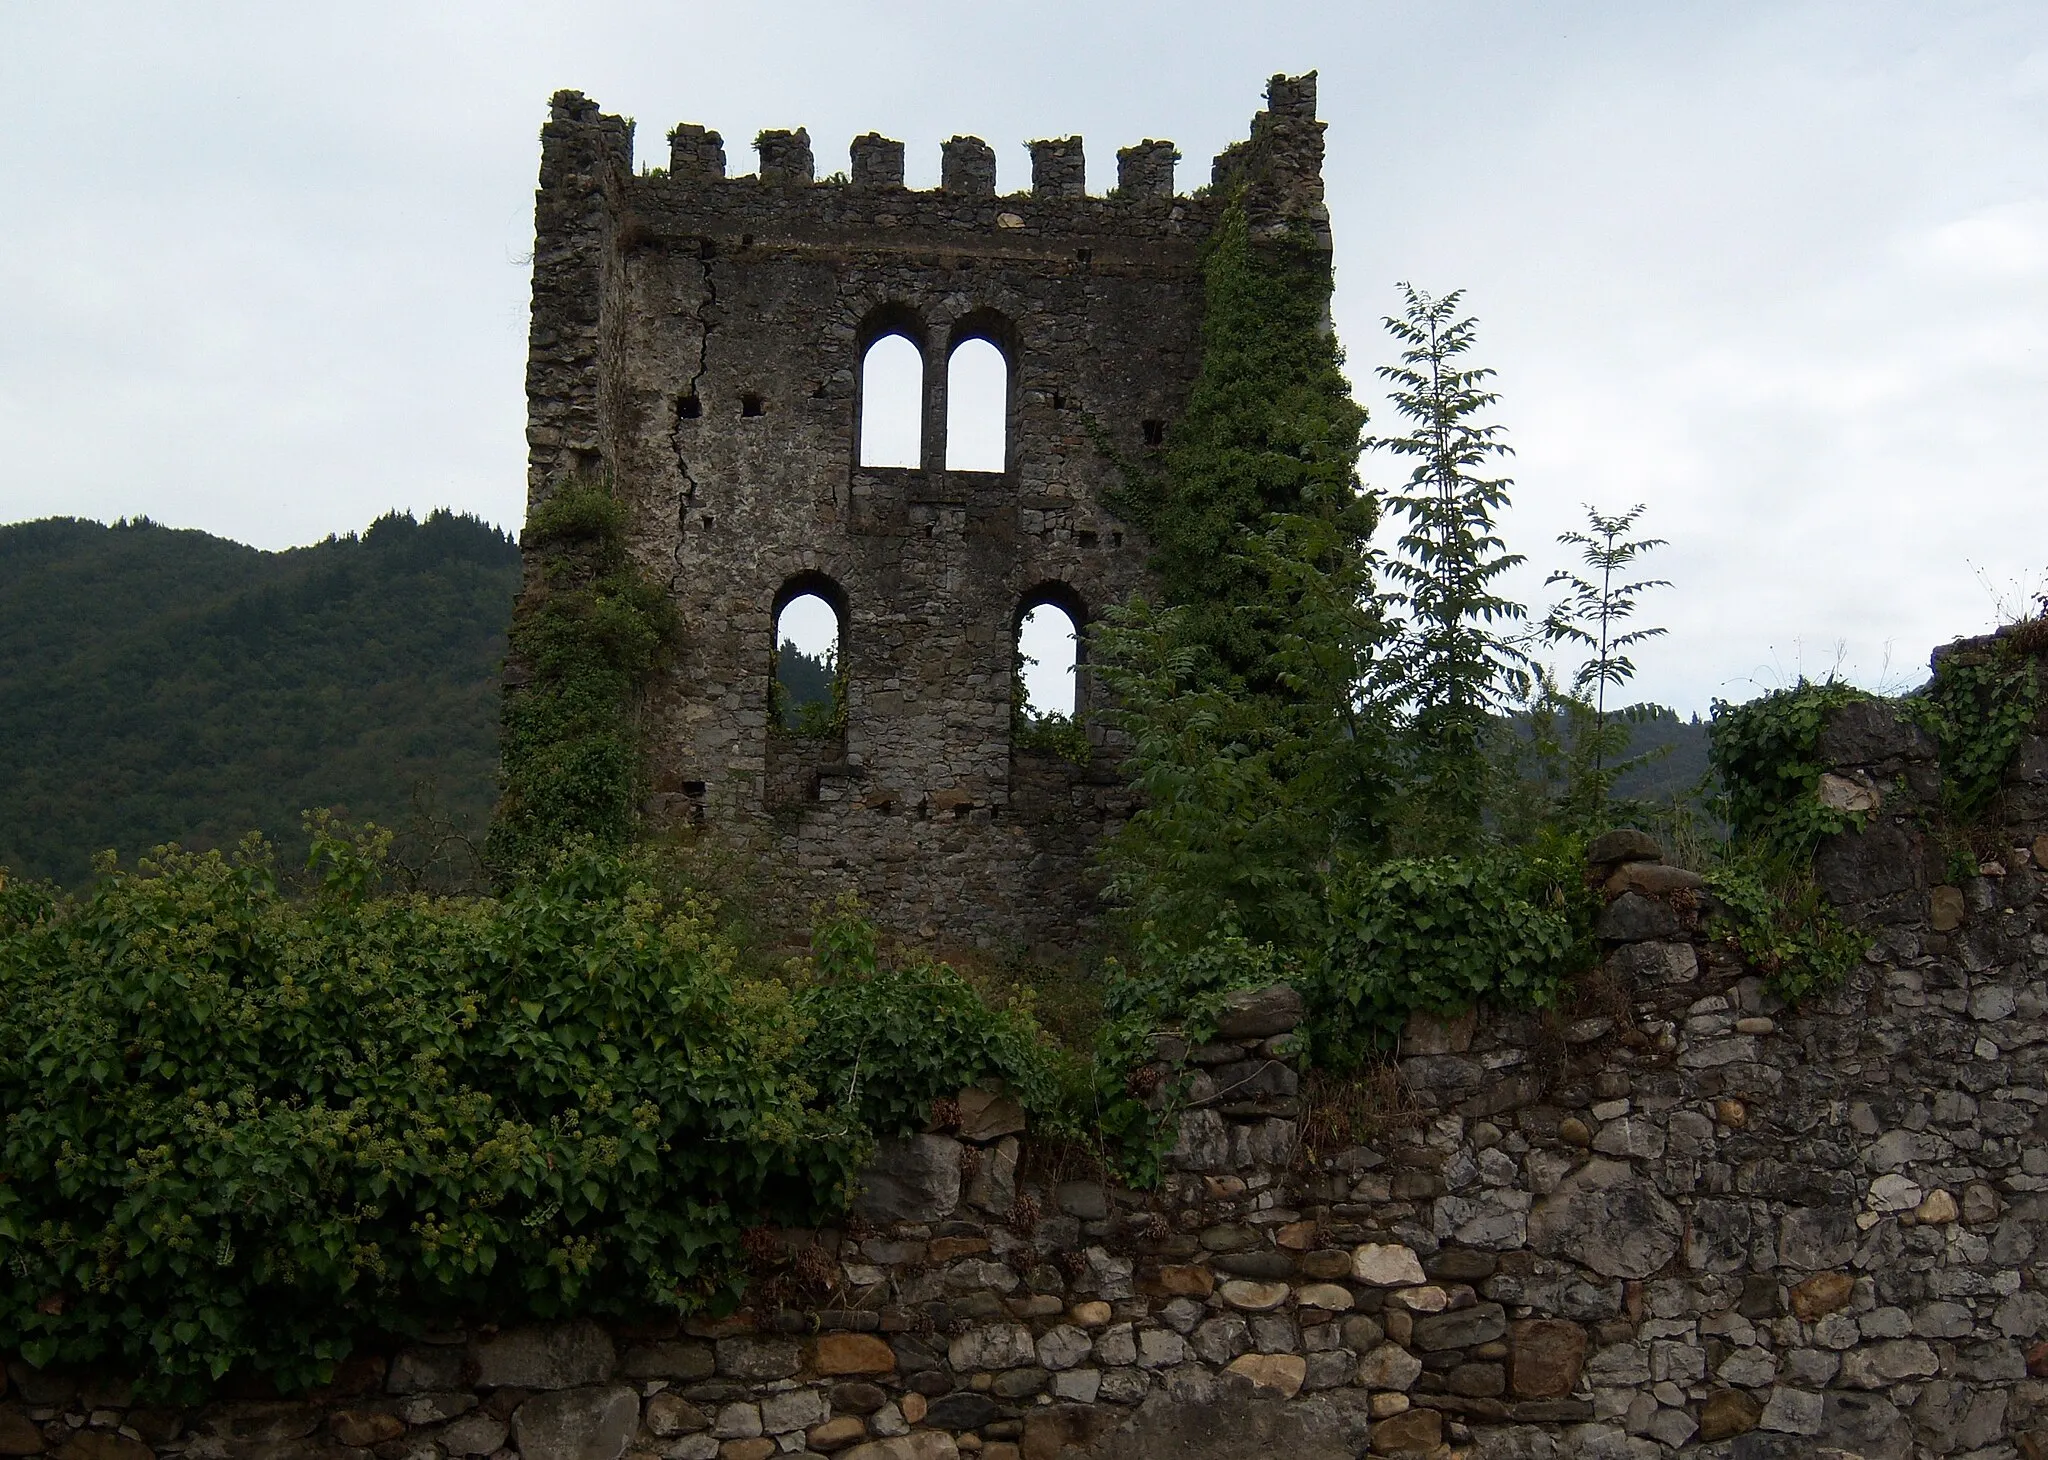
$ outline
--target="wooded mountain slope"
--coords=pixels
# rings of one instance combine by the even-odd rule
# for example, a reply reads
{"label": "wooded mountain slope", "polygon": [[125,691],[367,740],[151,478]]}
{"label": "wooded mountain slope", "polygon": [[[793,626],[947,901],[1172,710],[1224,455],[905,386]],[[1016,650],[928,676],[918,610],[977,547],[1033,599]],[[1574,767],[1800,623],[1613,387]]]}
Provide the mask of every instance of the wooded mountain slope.
{"label": "wooded mountain slope", "polygon": [[[404,513],[382,517],[363,533],[275,553],[146,521],[112,525],[58,518],[0,527],[0,869],[77,884],[87,878],[94,853],[114,848],[126,863],[167,840],[200,849],[231,844],[253,827],[290,849],[299,845],[301,812],[318,807],[401,827],[414,820],[416,801],[475,835],[485,827],[496,790],[499,674],[520,564],[514,540],[480,520],[437,511],[420,523]],[[1670,743],[1676,752],[1627,778],[1621,791],[1656,801],[1687,794],[1704,770],[1704,727],[1664,714],[1635,728],[1632,752]],[[781,667],[793,703],[830,697],[831,669],[785,646]]]}
{"label": "wooded mountain slope", "polygon": [[419,523],[406,513],[383,516],[362,533],[276,553],[145,521],[112,525],[60,518],[0,527],[0,868],[75,884],[88,876],[93,853],[112,847],[125,862],[170,839],[194,848],[230,844],[252,828],[296,848],[303,809],[326,808],[392,825],[406,822],[421,791],[441,813],[481,833],[495,794],[500,666],[519,573],[518,547],[502,531],[475,519],[438,511]]}

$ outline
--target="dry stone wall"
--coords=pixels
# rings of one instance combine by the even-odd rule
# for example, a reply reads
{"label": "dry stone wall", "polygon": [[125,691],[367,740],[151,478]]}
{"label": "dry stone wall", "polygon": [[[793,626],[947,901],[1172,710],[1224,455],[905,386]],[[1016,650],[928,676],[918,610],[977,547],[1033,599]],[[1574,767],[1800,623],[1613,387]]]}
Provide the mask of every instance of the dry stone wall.
{"label": "dry stone wall", "polygon": [[1943,883],[1927,829],[1934,749],[1884,706],[1856,706],[1830,724],[1823,795],[1861,797],[1867,824],[1822,849],[1822,881],[1870,939],[1864,963],[1838,990],[1792,1010],[1702,926],[1703,888],[1633,832],[1596,843],[1607,958],[1573,1011],[1415,1021],[1378,1093],[1306,1086],[1287,1053],[1300,1001],[1286,988],[1239,996],[1214,1042],[1192,1049],[1162,1035],[1159,1074],[1188,1073],[1165,1182],[1142,1193],[1105,1184],[1034,1144],[1017,1104],[997,1092],[963,1091],[934,1130],[881,1150],[843,1229],[761,1234],[755,1305],[723,1321],[456,1332],[352,1359],[328,1389],[305,1400],[228,1399],[188,1412],[134,1403],[121,1383],[12,1366],[0,1413],[0,1453],[77,1460],[455,1460],[762,1460],[780,1454],[902,1460],[1298,1456],[1629,1457],[2027,1457],[2048,1455],[2048,1143],[2048,827],[2048,742],[2023,746],[2009,791],[2008,848],[1962,884]]}

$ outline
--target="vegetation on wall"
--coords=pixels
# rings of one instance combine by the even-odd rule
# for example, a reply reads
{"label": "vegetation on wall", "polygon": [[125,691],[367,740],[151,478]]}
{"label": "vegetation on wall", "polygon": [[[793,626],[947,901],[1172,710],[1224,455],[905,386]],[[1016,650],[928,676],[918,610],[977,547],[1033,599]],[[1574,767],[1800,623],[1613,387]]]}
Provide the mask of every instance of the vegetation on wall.
{"label": "vegetation on wall", "polygon": [[624,509],[604,483],[570,479],[530,512],[523,542],[539,566],[539,579],[520,599],[510,631],[511,662],[525,678],[507,685],[501,731],[501,798],[487,844],[487,861],[502,880],[533,870],[574,837],[585,837],[612,851],[628,845],[636,826],[641,770],[637,728],[638,692],[659,662],[675,622],[668,593],[639,570],[626,548]]}
{"label": "vegetation on wall", "polygon": [[1585,888],[1583,842],[1567,838],[1536,854],[1394,859],[1377,865],[1347,867],[1331,888],[1325,947],[1315,965],[1318,1020],[1311,1031],[1319,1064],[1352,1067],[1392,1041],[1413,1012],[1452,1016],[1483,1002],[1503,1007],[1556,1008],[1571,979],[1598,961],[1591,928],[1596,904]]}
{"label": "vegetation on wall", "polygon": [[865,1135],[815,1099],[798,1061],[807,1019],[786,987],[742,978],[705,905],[663,891],[661,869],[575,842],[500,900],[393,895],[381,889],[380,841],[316,824],[304,895],[289,895],[267,848],[253,841],[229,855],[179,853],[103,880],[82,903],[18,881],[0,891],[0,1344],[39,1365],[109,1364],[168,1383],[250,1367],[289,1385],[321,1379],[362,1330],[415,1334],[466,1311],[502,1316],[729,1308],[741,1289],[740,1233],[758,1223],[819,1221],[835,1209]]}
{"label": "vegetation on wall", "polygon": [[1093,638],[1097,671],[1117,707],[1108,717],[1130,741],[1126,765],[1145,802],[1107,852],[1113,888],[1134,919],[1194,939],[1228,915],[1255,941],[1280,942],[1313,917],[1320,900],[1317,867],[1336,852],[1374,847],[1384,834],[1384,734],[1359,691],[1384,633],[1373,598],[1366,546],[1376,515],[1355,474],[1364,414],[1351,399],[1336,341],[1324,325],[1331,285],[1326,258],[1305,233],[1254,245],[1240,204],[1225,212],[1207,256],[1203,364],[1156,476],[1134,481],[1127,506],[1150,533],[1162,602],[1137,599],[1111,610]]}
{"label": "vegetation on wall", "polygon": [[1944,810],[1952,820],[1966,825],[1990,809],[2005,772],[2036,719],[2040,696],[2037,660],[2010,636],[1993,640],[1989,646],[1952,649],[1938,658],[1931,681],[1910,703],[1915,716],[1935,738],[1940,754]]}

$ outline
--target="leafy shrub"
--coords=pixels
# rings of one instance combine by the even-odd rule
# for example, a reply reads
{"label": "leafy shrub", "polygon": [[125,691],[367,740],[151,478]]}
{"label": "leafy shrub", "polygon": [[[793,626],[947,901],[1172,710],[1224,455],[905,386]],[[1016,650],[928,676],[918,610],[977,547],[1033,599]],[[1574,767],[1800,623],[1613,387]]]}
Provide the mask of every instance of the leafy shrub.
{"label": "leafy shrub", "polygon": [[1597,903],[1584,881],[1582,847],[1573,839],[1515,855],[1420,858],[1341,868],[1332,878],[1327,940],[1313,986],[1311,1025],[1317,1063],[1342,1067],[1358,1064],[1375,1046],[1385,1046],[1414,1011],[1453,1016],[1481,1002],[1504,1007],[1553,1008],[1568,980],[1594,961],[1590,930]]}
{"label": "leafy shrub", "polygon": [[111,873],[82,904],[11,886],[0,901],[0,1346],[36,1363],[107,1364],[173,1387],[248,1365],[289,1386],[319,1380],[360,1331],[415,1332],[466,1311],[499,1317],[728,1308],[739,1295],[741,1230],[763,1222],[816,1222],[839,1204],[860,1140],[810,1106],[811,1090],[794,1071],[804,1018],[781,986],[743,981],[703,907],[661,900],[638,864],[577,844],[500,901],[377,896],[379,841],[349,839],[317,826],[307,898],[285,897],[269,852],[252,839],[233,857],[166,852],[134,873]]}
{"label": "leafy shrub", "polygon": [[2021,742],[2033,726],[2039,700],[2039,688],[2034,659],[2011,651],[2001,639],[1988,652],[1951,650],[1938,657],[1931,683],[1906,706],[1936,739],[1939,748],[1945,811],[1960,820],[1974,817],[1989,807]]}
{"label": "leafy shrub", "polygon": [[1792,1002],[1838,983],[1860,958],[1862,944],[1847,928],[1812,878],[1810,868],[1751,857],[1736,859],[1707,874],[1707,885],[1717,902],[1711,919],[1778,996]]}
{"label": "leafy shrub", "polygon": [[1768,850],[1796,858],[1807,857],[1822,838],[1857,824],[1853,815],[1824,806],[1817,795],[1820,778],[1825,769],[1818,757],[1819,737],[1830,715],[1844,706],[1873,698],[1867,692],[1836,681],[1800,683],[1739,706],[1714,700],[1710,728],[1710,766],[1725,790],[1728,824],[1737,835],[1749,837]]}
{"label": "leafy shrub", "polygon": [[926,1128],[934,1102],[974,1083],[998,1079],[1034,1114],[1057,1117],[1063,1101],[1057,1057],[1026,1008],[993,1009],[967,980],[945,964],[919,960],[889,967],[880,959],[874,930],[849,901],[820,923],[812,945],[817,980],[797,992],[794,1007],[810,1028],[801,1052],[801,1069],[825,1105],[844,1121],[883,1137],[908,1135]]}
{"label": "leafy shrub", "polygon": [[1058,713],[1035,714],[1020,711],[1013,716],[1012,743],[1014,748],[1049,753],[1085,769],[1090,764],[1093,749],[1084,723],[1076,717]]}

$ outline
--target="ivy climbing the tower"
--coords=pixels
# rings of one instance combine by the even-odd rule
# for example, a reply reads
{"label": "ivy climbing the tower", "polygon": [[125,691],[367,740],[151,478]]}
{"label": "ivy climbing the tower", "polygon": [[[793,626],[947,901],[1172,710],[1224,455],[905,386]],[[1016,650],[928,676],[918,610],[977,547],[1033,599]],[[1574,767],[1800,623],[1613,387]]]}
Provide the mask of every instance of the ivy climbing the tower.
{"label": "ivy climbing the tower", "polygon": [[622,850],[634,835],[641,773],[637,728],[637,699],[675,630],[675,614],[666,592],[639,569],[626,549],[624,508],[602,482],[569,480],[530,513],[524,539],[530,560],[540,563],[540,583],[521,596],[510,631],[510,663],[523,667],[530,678],[506,697],[501,733],[502,797],[487,843],[486,860],[501,880],[536,869],[571,838],[586,837],[603,849]]}

